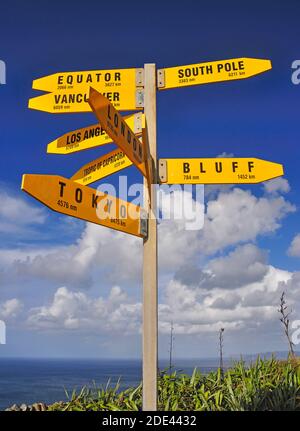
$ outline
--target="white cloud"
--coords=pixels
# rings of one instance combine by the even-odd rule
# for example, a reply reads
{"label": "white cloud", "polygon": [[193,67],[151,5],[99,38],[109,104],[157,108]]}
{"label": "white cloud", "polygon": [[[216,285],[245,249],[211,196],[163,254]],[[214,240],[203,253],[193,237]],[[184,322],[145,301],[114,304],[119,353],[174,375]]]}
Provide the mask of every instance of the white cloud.
{"label": "white cloud", "polygon": [[129,303],[126,293],[116,286],[111,289],[109,296],[106,299],[102,297],[94,298],[90,297],[81,291],[73,292],[64,287],[59,288],[55,293],[52,302],[48,305],[34,308],[30,310],[27,324],[30,328],[40,330],[72,330],[87,331],[98,334],[116,332],[120,332],[124,335],[139,331],[140,327],[141,309],[141,304],[137,303]]}
{"label": "white cloud", "polygon": [[279,192],[284,193],[288,193],[290,190],[290,186],[288,180],[284,178],[280,177],[279,177],[272,180],[267,181],[263,183],[265,191],[268,193],[273,194],[278,194]]}
{"label": "white cloud", "polygon": [[44,209],[38,208],[34,206],[29,204],[23,199],[9,194],[5,190],[0,190],[0,199],[1,203],[0,210],[0,232],[5,234],[12,233],[17,233],[22,231],[26,228],[31,225],[39,224],[39,225],[44,223],[46,218],[46,213]]}
{"label": "white cloud", "polygon": [[248,241],[255,240],[257,236],[275,232],[280,226],[280,221],[289,213],[295,211],[295,207],[282,197],[265,197],[257,198],[249,192],[236,188],[228,193],[220,193],[216,200],[209,201],[207,205],[207,210],[201,243],[201,250],[207,254],[212,254],[229,246]]}
{"label": "white cloud", "polygon": [[288,254],[291,256],[296,257],[300,257],[300,234],[297,234],[293,239],[288,250]]}
{"label": "white cloud", "polygon": [[23,305],[21,301],[15,298],[13,298],[0,303],[0,319],[6,320],[17,316],[23,307]]}

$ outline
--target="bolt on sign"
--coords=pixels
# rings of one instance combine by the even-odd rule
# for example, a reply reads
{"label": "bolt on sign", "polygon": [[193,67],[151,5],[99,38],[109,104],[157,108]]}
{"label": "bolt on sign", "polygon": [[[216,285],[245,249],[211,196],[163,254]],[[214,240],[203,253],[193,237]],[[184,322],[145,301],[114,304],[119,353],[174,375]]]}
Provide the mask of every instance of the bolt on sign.
{"label": "bolt on sign", "polygon": [[147,176],[144,162],[146,155],[142,141],[138,139],[120,114],[109,101],[108,99],[91,87],[90,92],[89,103],[97,118],[102,127],[112,139],[140,171],[145,176]]}
{"label": "bolt on sign", "polygon": [[22,180],[22,184],[21,188],[30,195],[53,210],[73,217],[104,226],[139,237],[145,237],[147,234],[147,221],[143,209],[133,204],[88,187],[76,183],[63,177],[54,175],[46,175],[24,174]]}
{"label": "bolt on sign", "polygon": [[250,58],[238,58],[232,59],[209,62],[159,69],[157,73],[158,89],[161,90],[194,85],[205,84],[217,82],[248,78],[272,69],[271,60]]}
{"label": "bolt on sign", "polygon": [[[112,143],[112,140],[98,122],[97,124],[86,127],[69,132],[49,143],[47,147],[47,153],[56,154],[68,154]],[[130,128],[134,131],[135,135],[140,136],[145,123],[145,118],[143,113],[137,113],[129,116],[124,116],[124,119]]]}
{"label": "bolt on sign", "polygon": [[159,159],[158,165],[159,169],[159,176],[161,183],[172,184],[252,184],[261,182],[284,175],[283,166],[280,164],[256,158],[193,158],[191,159]]}
{"label": "bolt on sign", "polygon": [[121,149],[117,149],[85,165],[76,172],[70,179],[80,184],[87,185],[97,181],[122,170],[132,165],[132,162],[128,158]]}
{"label": "bolt on sign", "polygon": [[52,113],[63,113],[86,112],[92,110],[88,104],[89,90],[91,86],[108,98],[115,107],[119,110],[138,110],[143,108],[143,69],[133,69],[107,70],[101,70],[74,72],[57,73],[34,80],[32,86],[33,89],[45,91],[49,93],[29,99],[29,108]]}

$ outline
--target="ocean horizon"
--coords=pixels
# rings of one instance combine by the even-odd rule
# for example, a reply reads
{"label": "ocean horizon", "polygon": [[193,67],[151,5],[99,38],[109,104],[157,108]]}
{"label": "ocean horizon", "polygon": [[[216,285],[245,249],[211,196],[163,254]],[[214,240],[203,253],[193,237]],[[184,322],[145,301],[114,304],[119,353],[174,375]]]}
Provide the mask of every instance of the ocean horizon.
{"label": "ocean horizon", "polygon": [[[120,379],[120,390],[137,385],[142,381],[142,363],[140,359],[80,359],[58,358],[0,358],[0,410],[4,410],[14,404],[31,404],[35,402],[42,402],[49,404],[58,401],[67,401],[66,390],[70,396],[73,390],[79,391],[83,386],[92,387],[103,387],[109,382],[113,387]],[[173,369],[190,375],[196,367],[204,373],[216,370],[218,366],[218,358],[212,359],[173,359]],[[169,359],[160,359],[159,364],[160,371],[169,369]],[[230,366],[229,361],[225,360],[224,366]]]}

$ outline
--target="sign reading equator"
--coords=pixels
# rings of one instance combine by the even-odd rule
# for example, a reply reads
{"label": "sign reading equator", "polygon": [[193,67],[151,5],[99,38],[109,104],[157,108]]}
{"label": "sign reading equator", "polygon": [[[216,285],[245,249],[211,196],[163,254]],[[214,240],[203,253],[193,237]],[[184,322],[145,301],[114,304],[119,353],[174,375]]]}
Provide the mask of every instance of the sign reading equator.
{"label": "sign reading equator", "polygon": [[88,103],[89,91],[90,86],[106,96],[118,110],[137,110],[143,108],[143,69],[132,69],[108,70],[101,70],[57,73],[34,80],[32,85],[33,89],[45,91],[50,93],[42,95],[29,99],[29,108],[43,111],[51,113],[58,113],[87,112],[91,110]]}
{"label": "sign reading equator", "polygon": [[81,219],[140,237],[146,236],[145,221],[143,211],[140,207],[133,204],[88,187],[81,185],[63,177],[54,175],[45,175],[23,174],[21,189],[53,210],[61,213]]}
{"label": "sign reading equator", "polygon": [[[100,124],[98,123],[93,125],[71,131],[65,134],[48,144],[47,149],[47,153],[56,154],[68,154],[112,143],[112,139],[107,134]],[[138,113],[124,117],[124,119],[137,136],[141,135],[144,124],[144,114],[140,113]]]}
{"label": "sign reading equator", "polygon": [[216,82],[228,81],[240,79],[245,79],[267,71],[272,69],[271,61],[266,59],[244,58],[235,58],[237,59],[232,59],[216,61],[166,68],[158,70],[157,77],[159,90],[195,85],[206,84]]}
{"label": "sign reading equator", "polygon": [[158,163],[160,182],[168,184],[252,184],[262,182],[284,175],[283,166],[280,164],[256,158],[188,158],[186,159],[159,159]]}
{"label": "sign reading equator", "polygon": [[145,177],[147,175],[144,163],[146,155],[143,143],[138,139],[120,114],[109,101],[109,100],[93,88],[91,88],[90,91],[89,103],[97,118],[102,127],[112,139],[140,171]]}

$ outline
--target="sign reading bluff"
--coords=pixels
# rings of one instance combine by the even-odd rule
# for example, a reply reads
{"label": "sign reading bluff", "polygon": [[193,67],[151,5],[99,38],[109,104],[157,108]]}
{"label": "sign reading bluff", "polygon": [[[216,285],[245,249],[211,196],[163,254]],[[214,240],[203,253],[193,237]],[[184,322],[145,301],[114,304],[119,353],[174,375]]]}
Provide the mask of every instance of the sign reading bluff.
{"label": "sign reading bluff", "polygon": [[91,87],[90,92],[89,103],[103,129],[104,129],[114,142],[115,142],[131,161],[140,171],[145,177],[147,174],[144,162],[146,157],[144,145],[135,135],[119,112],[115,109],[108,99]]}
{"label": "sign reading bluff", "polygon": [[144,237],[146,233],[145,225],[146,223],[144,211],[140,207],[133,204],[82,185],[77,184],[66,178],[54,175],[44,175],[24,174],[22,180],[21,189],[53,210],[58,212],[127,233],[140,237]]}
{"label": "sign reading bluff", "polygon": [[255,158],[194,158],[192,159],[160,159],[158,164],[159,168],[159,175],[161,183],[174,184],[233,184],[238,183],[245,184],[258,183],[284,175],[283,165]]}
{"label": "sign reading bluff", "polygon": [[271,60],[250,58],[235,58],[237,59],[232,59],[217,61],[194,64],[190,65],[167,68],[158,70],[158,88],[161,90],[173,88],[217,82],[248,78],[272,69]]}

